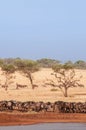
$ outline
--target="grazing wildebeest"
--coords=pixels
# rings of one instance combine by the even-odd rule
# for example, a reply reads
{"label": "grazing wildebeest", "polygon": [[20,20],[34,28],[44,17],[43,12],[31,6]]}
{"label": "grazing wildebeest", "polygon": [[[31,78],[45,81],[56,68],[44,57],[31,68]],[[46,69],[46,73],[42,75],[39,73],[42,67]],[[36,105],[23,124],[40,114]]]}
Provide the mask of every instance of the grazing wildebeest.
{"label": "grazing wildebeest", "polygon": [[27,85],[23,85],[16,83],[16,89],[23,88],[27,88],[28,86]]}
{"label": "grazing wildebeest", "polygon": [[34,89],[39,86],[35,84],[32,84],[32,89]]}

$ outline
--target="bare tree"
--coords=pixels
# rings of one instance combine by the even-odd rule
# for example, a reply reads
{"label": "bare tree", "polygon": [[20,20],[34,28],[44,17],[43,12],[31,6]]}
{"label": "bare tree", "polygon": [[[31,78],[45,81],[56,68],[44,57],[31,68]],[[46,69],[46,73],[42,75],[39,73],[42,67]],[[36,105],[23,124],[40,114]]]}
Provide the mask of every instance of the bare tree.
{"label": "bare tree", "polygon": [[77,79],[75,71],[72,66],[65,64],[66,65],[62,65],[54,66],[53,68],[54,72],[52,74],[56,79],[57,83],[52,80],[48,81],[50,82],[45,84],[50,85],[54,87],[57,87],[61,90],[65,97],[68,97],[68,89],[74,87],[72,88],[79,87],[84,87],[84,85],[82,84],[80,84],[80,78],[82,77],[79,77],[79,79]]}

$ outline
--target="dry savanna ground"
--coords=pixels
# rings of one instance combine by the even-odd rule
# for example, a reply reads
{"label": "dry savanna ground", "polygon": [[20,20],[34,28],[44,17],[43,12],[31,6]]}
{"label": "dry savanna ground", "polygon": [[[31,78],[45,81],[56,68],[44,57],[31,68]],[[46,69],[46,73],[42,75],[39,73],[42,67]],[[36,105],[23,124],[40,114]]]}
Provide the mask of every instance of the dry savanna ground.
{"label": "dry savanna ground", "polygon": [[[33,77],[34,83],[35,84],[39,86],[37,87],[33,90],[31,87],[31,85],[29,79],[25,77],[22,73],[16,72],[14,73],[15,77],[16,78],[12,79],[13,83],[9,85],[9,87],[7,91],[5,91],[0,85],[0,100],[9,100],[26,101],[43,101],[45,102],[50,101],[52,102],[60,100],[67,101],[73,101],[77,102],[80,101],[85,102],[86,100],[86,70],[76,70],[76,73],[77,77],[82,76],[81,81],[82,84],[84,84],[84,88],[72,88],[68,90],[68,94],[69,96],[67,98],[63,96],[62,92],[57,88],[55,88],[55,91],[52,91],[52,87],[47,86],[47,88],[45,84],[49,79],[53,79],[54,77],[50,74],[53,72],[52,69],[43,69],[45,68],[41,69],[40,71],[33,73]],[[17,91],[16,87],[16,83],[18,83],[24,85],[28,85],[28,87],[26,88],[19,88]],[[3,74],[2,76],[2,72],[0,69],[0,83],[2,84],[5,82],[5,78]]]}

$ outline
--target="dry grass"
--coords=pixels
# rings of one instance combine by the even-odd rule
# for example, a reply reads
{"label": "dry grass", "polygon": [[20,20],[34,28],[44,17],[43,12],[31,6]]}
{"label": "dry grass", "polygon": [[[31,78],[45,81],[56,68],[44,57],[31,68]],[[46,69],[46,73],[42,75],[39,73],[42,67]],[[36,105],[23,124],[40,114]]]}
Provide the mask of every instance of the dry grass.
{"label": "dry grass", "polygon": [[[51,79],[55,78],[50,74],[52,73],[52,69],[41,69],[40,71],[36,72],[33,74],[34,84],[38,85],[39,87],[34,89],[33,91],[32,89],[29,81],[30,80],[25,77],[24,77],[22,73],[16,72],[15,75],[15,79],[13,79],[14,83],[9,86],[8,91],[5,91],[3,87],[2,89],[0,86],[0,100],[13,100],[26,101],[30,100],[30,101],[34,100],[35,101],[45,101],[45,102],[49,101],[53,102],[58,100],[69,101],[73,101],[77,102],[80,101],[84,101],[82,102],[86,101],[86,70],[76,70],[77,76],[78,77],[82,75],[83,77],[81,79],[81,83],[84,84],[85,87],[83,88],[73,88],[69,89],[68,93],[69,95],[69,97],[67,98],[64,97],[60,90],[56,91],[52,91],[50,90],[54,88],[49,87],[45,87],[45,83],[49,80],[47,79]],[[22,84],[24,85],[28,85],[28,88],[20,88],[18,91],[16,88],[16,83]],[[0,71],[0,78],[1,84],[3,84],[5,80],[5,77],[2,75],[1,74],[2,72]]]}

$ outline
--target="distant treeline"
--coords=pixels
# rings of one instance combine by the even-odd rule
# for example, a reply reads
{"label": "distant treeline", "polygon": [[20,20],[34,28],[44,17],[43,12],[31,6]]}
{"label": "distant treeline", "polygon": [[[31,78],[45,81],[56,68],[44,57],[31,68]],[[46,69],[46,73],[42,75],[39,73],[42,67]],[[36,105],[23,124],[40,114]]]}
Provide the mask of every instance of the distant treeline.
{"label": "distant treeline", "polygon": [[[51,67],[55,66],[59,64],[62,64],[64,63],[61,63],[61,61],[53,59],[44,58],[37,60],[33,61],[35,60],[24,59],[18,58],[3,58],[5,59],[0,59],[0,66],[3,64],[9,64],[14,65],[18,63],[19,65],[19,62],[21,67],[22,65],[22,63],[29,61],[30,64],[31,62],[31,67],[34,63],[40,67],[47,68],[53,68]],[[80,69],[86,69],[86,61],[80,60],[79,60],[75,62],[69,61],[65,62],[64,64],[68,65],[72,66],[73,68]]]}

